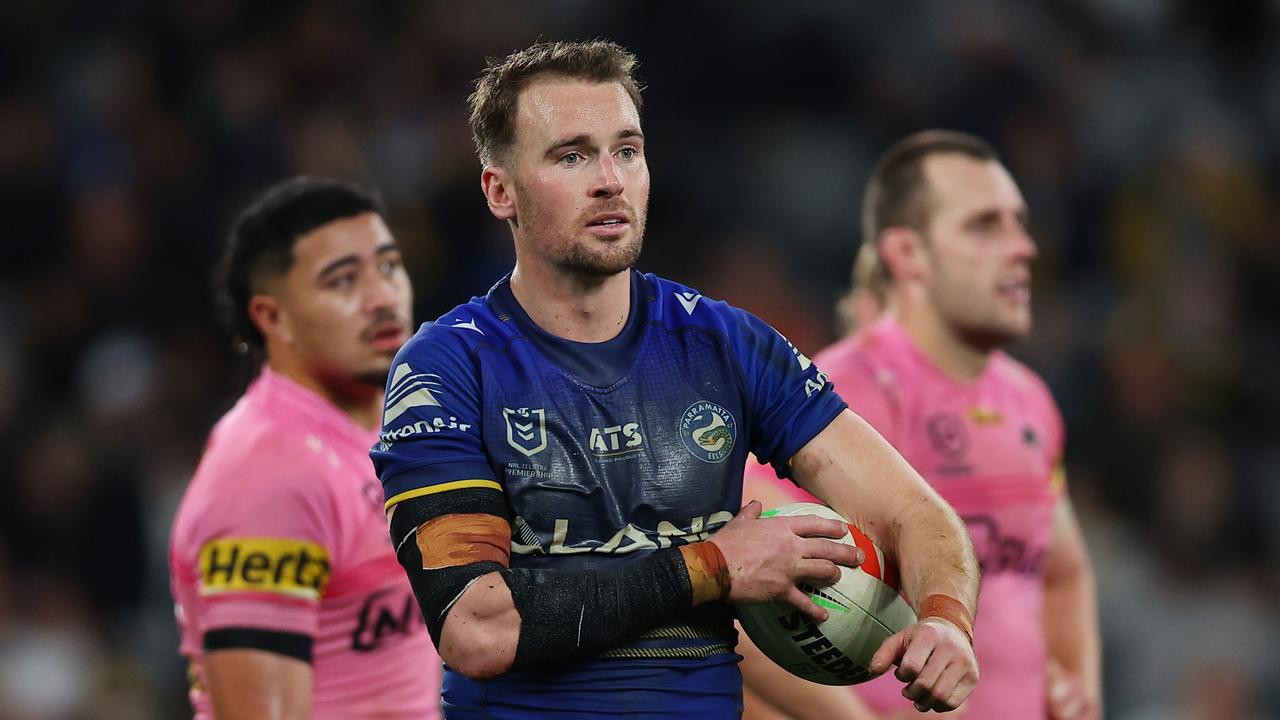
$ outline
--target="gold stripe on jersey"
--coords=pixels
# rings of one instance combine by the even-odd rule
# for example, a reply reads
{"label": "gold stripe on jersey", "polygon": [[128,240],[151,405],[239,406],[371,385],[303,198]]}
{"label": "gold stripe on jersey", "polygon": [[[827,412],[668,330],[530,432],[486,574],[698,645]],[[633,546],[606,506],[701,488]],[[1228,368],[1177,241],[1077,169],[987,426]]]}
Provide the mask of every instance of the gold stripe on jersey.
{"label": "gold stripe on jersey", "polygon": [[484,479],[471,479],[454,481],[407,491],[398,494],[387,500],[384,506],[384,510],[389,510],[398,503],[410,499],[450,491],[471,488],[487,488],[502,491],[502,486],[496,481]]}
{"label": "gold stripe on jersey", "polygon": [[241,592],[265,592],[318,602],[328,585],[332,571],[329,554],[323,546],[304,540],[284,538],[231,537],[210,540],[200,550],[200,594],[205,596]]}

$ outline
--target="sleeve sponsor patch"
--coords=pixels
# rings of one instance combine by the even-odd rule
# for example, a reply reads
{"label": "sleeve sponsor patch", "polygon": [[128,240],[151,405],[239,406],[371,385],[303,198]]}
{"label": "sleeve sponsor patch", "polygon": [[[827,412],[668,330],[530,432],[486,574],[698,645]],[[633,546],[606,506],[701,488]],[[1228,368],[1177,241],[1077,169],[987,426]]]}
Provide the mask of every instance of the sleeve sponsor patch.
{"label": "sleeve sponsor patch", "polygon": [[286,538],[219,538],[205,544],[200,551],[200,592],[202,596],[239,592],[266,592],[317,602],[325,590],[331,577],[331,563],[326,548],[312,542]]}

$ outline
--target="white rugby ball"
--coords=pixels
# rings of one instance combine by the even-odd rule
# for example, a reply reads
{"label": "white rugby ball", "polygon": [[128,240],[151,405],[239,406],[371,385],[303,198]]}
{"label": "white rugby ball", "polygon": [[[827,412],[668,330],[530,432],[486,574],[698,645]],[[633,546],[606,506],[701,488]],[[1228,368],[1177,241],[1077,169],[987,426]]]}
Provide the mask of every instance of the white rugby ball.
{"label": "white rugby ball", "polygon": [[915,613],[899,592],[897,568],[870,539],[833,509],[816,503],[799,502],[764,511],[761,517],[815,515],[844,522],[850,529],[840,541],[861,548],[866,558],[859,568],[842,567],[841,580],[827,587],[800,586],[815,602],[829,611],[829,619],[817,622],[786,601],[735,606],[740,622],[750,638],[772,661],[795,675],[814,682],[829,685],[853,685],[873,678],[867,668],[875,652],[888,637],[916,622]]}

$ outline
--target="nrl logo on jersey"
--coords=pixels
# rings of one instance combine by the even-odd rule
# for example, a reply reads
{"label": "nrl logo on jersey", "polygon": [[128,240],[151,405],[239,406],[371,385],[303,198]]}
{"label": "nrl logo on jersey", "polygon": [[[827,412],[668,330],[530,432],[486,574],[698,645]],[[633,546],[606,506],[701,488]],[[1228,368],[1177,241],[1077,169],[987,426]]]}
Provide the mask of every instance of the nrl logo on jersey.
{"label": "nrl logo on jersey", "polygon": [[734,446],[736,438],[736,421],[728,410],[713,402],[701,400],[689,406],[683,414],[679,424],[679,434],[687,450],[697,458],[707,463],[719,463],[728,457]]}
{"label": "nrl logo on jersey", "polygon": [[546,448],[548,444],[545,419],[545,410],[541,408],[532,409],[528,408],[511,409],[503,407],[503,416],[506,426],[506,434],[508,445],[527,456],[532,457]]}

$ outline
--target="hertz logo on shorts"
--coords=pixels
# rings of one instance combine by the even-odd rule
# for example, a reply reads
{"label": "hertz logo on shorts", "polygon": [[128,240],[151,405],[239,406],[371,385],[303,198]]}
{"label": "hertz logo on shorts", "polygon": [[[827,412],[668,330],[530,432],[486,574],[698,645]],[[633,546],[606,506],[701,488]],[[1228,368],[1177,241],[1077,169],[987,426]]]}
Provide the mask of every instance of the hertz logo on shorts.
{"label": "hertz logo on shorts", "polygon": [[319,600],[331,577],[331,566],[327,552],[322,546],[302,540],[279,538],[223,538],[207,542],[200,551],[201,595],[211,595],[230,592],[258,591],[274,593],[307,600]]}

